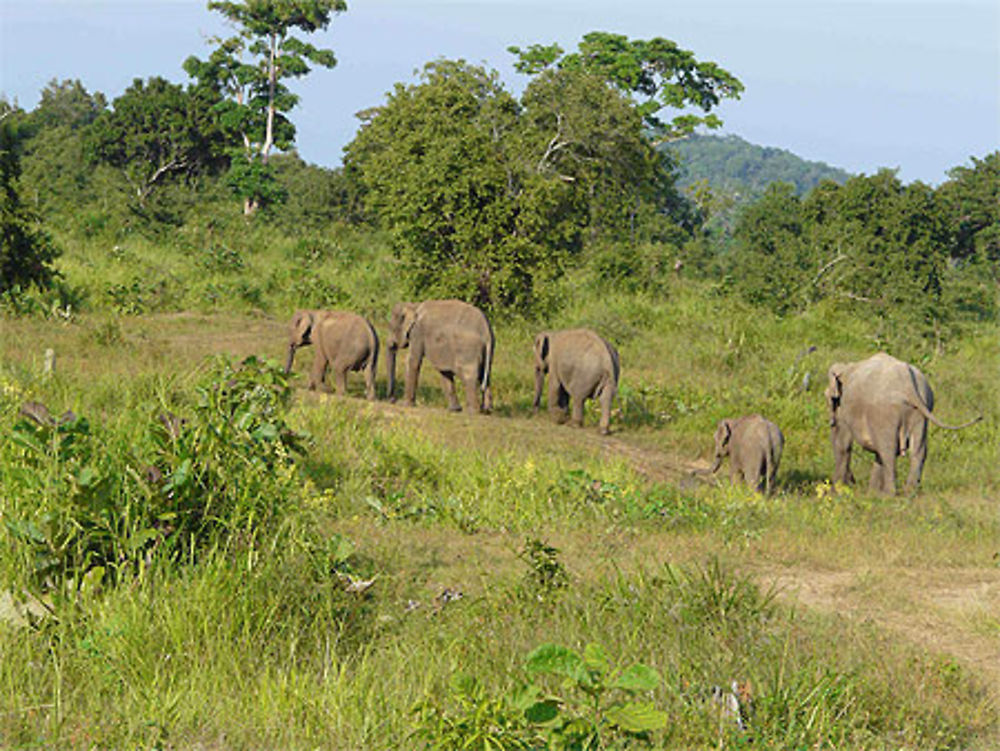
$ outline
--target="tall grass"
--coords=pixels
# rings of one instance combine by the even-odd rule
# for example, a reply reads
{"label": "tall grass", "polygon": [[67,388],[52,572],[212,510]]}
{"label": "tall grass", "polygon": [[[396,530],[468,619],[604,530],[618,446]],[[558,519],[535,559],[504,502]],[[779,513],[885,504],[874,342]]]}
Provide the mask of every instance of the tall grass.
{"label": "tall grass", "polygon": [[[711,286],[679,280],[654,294],[599,293],[571,278],[557,291],[565,306],[546,321],[496,320],[495,415],[449,415],[432,371],[425,368],[416,410],[297,392],[290,406],[282,400],[212,401],[229,382],[208,355],[281,357],[283,321],[296,306],[344,306],[367,313],[382,332],[389,305],[404,296],[381,238],[343,230],[307,242],[247,229],[217,238],[205,228],[175,240],[180,253],[138,236],[77,240],[62,265],[84,308],[65,314],[0,320],[0,595],[29,601],[46,615],[0,619],[0,745],[7,747],[396,748],[417,746],[415,705],[437,700],[440,719],[459,720],[470,706],[510,713],[505,697],[528,677],[524,660],[541,643],[602,644],[619,664],[650,664],[665,680],[646,698],[671,718],[651,739],[656,747],[879,748],[988,748],[997,731],[993,699],[957,661],[922,651],[871,623],[791,606],[748,572],[787,565],[813,571],[898,566],[988,569],[1000,531],[992,501],[1000,484],[995,330],[974,326],[939,350],[905,337],[875,339],[867,324],[829,306],[782,320],[721,295]],[[831,468],[822,387],[828,362],[865,356],[883,344],[923,368],[937,391],[936,413],[952,421],[983,410],[984,423],[959,433],[931,430],[931,454],[918,498],[884,498],[828,486]],[[610,440],[597,437],[592,406],[582,432],[531,414],[531,339],[539,328],[590,325],[617,343],[623,360],[621,394]],[[758,411],[779,423],[787,438],[777,495],[769,498],[686,476],[708,459],[717,419]],[[11,440],[23,402],[43,401],[57,417],[69,409],[89,423],[74,439],[87,451],[38,450]],[[73,548],[72,564],[40,575],[30,524],[43,533],[48,514],[77,542],[112,541],[114,545]],[[751,686],[743,730],[712,699],[734,681]],[[171,514],[196,508],[219,524],[195,525],[173,548],[162,543],[178,526]],[[282,379],[260,361],[243,394],[276,394]],[[532,566],[564,571],[564,585],[537,592]],[[454,690],[456,674],[475,676],[480,692],[467,704]],[[302,456],[269,442],[286,430],[304,434]],[[164,411],[189,420],[173,438],[156,428]],[[45,347],[57,350],[56,374],[41,374]],[[149,465],[174,484],[144,478]]]}

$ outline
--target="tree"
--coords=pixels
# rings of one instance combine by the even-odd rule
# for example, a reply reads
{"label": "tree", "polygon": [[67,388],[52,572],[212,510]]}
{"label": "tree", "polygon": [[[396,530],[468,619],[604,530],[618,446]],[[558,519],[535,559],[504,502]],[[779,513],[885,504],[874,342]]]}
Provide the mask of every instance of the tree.
{"label": "tree", "polygon": [[738,249],[730,278],[732,283],[749,301],[766,306],[780,313],[801,308],[807,300],[802,293],[812,266],[812,260],[803,239],[803,219],[801,202],[790,184],[774,183],[760,199],[747,207],[740,215],[734,233]]}
{"label": "tree", "polygon": [[93,158],[119,168],[139,204],[143,206],[153,189],[172,176],[184,174],[190,175],[219,168],[225,163],[222,134],[216,126],[212,112],[213,101],[203,90],[185,89],[160,77],[154,77],[145,82],[137,78],[127,90],[112,102],[112,109],[101,114],[90,127],[87,136],[89,149]]}
{"label": "tree", "polygon": [[59,254],[48,235],[40,228],[37,216],[23,205],[17,187],[17,181],[20,174],[20,138],[15,120],[18,114],[6,107],[0,107],[0,147],[0,295],[14,288],[33,284],[42,287],[50,285],[55,273],[50,265]]}
{"label": "tree", "polygon": [[209,1],[208,8],[221,13],[237,30],[236,36],[214,40],[217,46],[206,62],[190,56],[184,63],[185,70],[203,88],[213,92],[223,100],[216,110],[222,127],[235,141],[237,154],[231,165],[230,186],[244,202],[244,214],[251,215],[263,204],[279,197],[268,163],[273,148],[288,150],[294,142],[295,128],[285,115],[297,105],[298,97],[291,92],[283,81],[310,73],[309,63],[329,68],[337,64],[332,50],[317,48],[292,35],[295,29],[309,34],[328,27],[332,15],[346,10],[346,0],[246,0],[242,2]]}
{"label": "tree", "polygon": [[[738,98],[745,88],[737,78],[713,62],[697,60],[692,52],[682,49],[673,41],[658,37],[648,40],[631,40],[623,35],[595,31],[584,36],[575,53],[564,54],[558,45],[533,45],[525,49],[513,46],[507,49],[519,57],[515,67],[522,74],[535,75],[552,66],[568,70],[581,70],[605,80],[622,92],[637,99],[636,109],[647,125],[656,132],[659,141],[676,140],[692,133],[698,127],[719,128],[722,120],[709,112],[725,98]],[[683,109],[690,106],[707,113],[703,116],[690,113],[676,115],[669,123],[660,119],[659,114],[664,108]]]}
{"label": "tree", "polygon": [[559,220],[573,214],[571,186],[525,168],[518,102],[500,84],[496,73],[461,61],[440,60],[425,66],[420,83],[407,86],[398,83],[384,106],[373,112],[345,151],[345,169],[364,187],[367,209],[389,230],[413,291],[421,295],[455,296],[489,308],[532,308],[540,285],[558,270],[562,255],[579,240],[579,228]]}
{"label": "tree", "polygon": [[981,159],[972,157],[972,167],[960,166],[949,171],[949,180],[938,189],[938,194],[948,211],[950,229],[954,237],[952,256],[956,261],[967,263],[978,263],[990,269],[993,279],[1000,282],[1000,151],[996,151]]}

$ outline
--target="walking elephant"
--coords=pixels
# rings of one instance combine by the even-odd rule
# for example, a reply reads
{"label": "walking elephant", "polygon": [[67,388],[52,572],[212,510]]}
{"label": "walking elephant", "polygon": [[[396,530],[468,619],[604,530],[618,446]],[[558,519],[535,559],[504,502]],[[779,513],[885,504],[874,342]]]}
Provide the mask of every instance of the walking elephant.
{"label": "walking elephant", "polygon": [[719,422],[714,435],[715,446],[714,461],[710,472],[717,472],[725,456],[730,456],[730,479],[734,485],[742,478],[752,489],[758,492],[763,488],[768,495],[772,494],[784,444],[784,437],[777,425],[758,414],[732,419],[724,419]]}
{"label": "walking elephant", "polygon": [[599,428],[602,434],[609,434],[612,402],[617,392],[620,369],[620,357],[615,347],[589,328],[540,332],[534,340],[535,382],[534,409],[538,411],[546,373],[549,377],[548,392],[548,407],[550,414],[558,423],[565,420],[568,405],[572,405],[571,422],[576,426],[583,426],[584,401],[589,398],[598,399],[601,409]]}
{"label": "walking elephant", "polygon": [[852,363],[834,363],[828,370],[828,385],[825,392],[828,407],[834,463],[833,482],[854,483],[850,467],[852,444],[856,443],[874,454],[875,459],[870,478],[870,489],[878,493],[893,494],[896,489],[896,457],[910,453],[910,468],[906,483],[907,492],[915,491],[920,481],[927,454],[928,420],[945,429],[961,429],[979,421],[981,416],[956,426],[941,423],[932,413],[934,398],[932,390],[924,374],[912,365],[881,352],[861,361]]}
{"label": "walking elephant", "polygon": [[297,348],[314,344],[316,353],[307,384],[309,389],[329,390],[324,384],[324,377],[328,368],[332,371],[337,393],[346,396],[347,386],[347,372],[352,371],[364,371],[366,387],[366,398],[373,401],[376,397],[375,381],[379,346],[378,337],[371,323],[363,317],[352,312],[340,311],[302,310],[295,313],[289,325],[289,346],[285,372],[290,373]]}
{"label": "walking elephant", "polygon": [[395,399],[395,369],[397,350],[409,348],[403,398],[406,405],[414,405],[420,369],[425,356],[444,379],[443,387],[450,411],[461,411],[461,406],[456,395],[454,378],[458,377],[463,383],[467,408],[471,412],[488,412],[492,409],[491,368],[495,345],[493,330],[485,314],[476,307],[458,299],[424,301],[418,304],[405,302],[396,304],[392,310],[387,345],[388,388],[390,399]]}

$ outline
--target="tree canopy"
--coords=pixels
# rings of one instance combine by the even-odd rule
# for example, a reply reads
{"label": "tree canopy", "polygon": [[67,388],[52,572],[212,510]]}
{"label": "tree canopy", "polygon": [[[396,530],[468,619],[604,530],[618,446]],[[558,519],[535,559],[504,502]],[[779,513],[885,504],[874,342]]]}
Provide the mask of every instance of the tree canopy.
{"label": "tree canopy", "polygon": [[252,213],[262,204],[276,197],[272,175],[266,167],[273,148],[288,150],[294,142],[295,128],[286,115],[297,105],[298,97],[289,90],[285,81],[309,74],[311,64],[331,68],[337,64],[332,50],[317,48],[294,35],[295,31],[310,33],[327,28],[333,15],[346,10],[346,0],[246,0],[242,2],[208,2],[209,9],[220,12],[236,29],[235,36],[215,40],[216,48],[205,62],[192,55],[184,63],[185,71],[203,87],[222,99],[217,108],[220,124],[236,143],[230,183],[237,195],[243,199],[246,213]]}
{"label": "tree canopy", "polygon": [[[692,133],[697,127],[718,128],[723,122],[710,111],[725,98],[738,98],[744,89],[743,84],[734,76],[714,62],[697,60],[692,52],[681,48],[673,41],[660,37],[644,40],[632,40],[623,35],[596,31],[584,35],[576,53],[565,53],[559,45],[533,45],[523,49],[514,45],[507,49],[518,57],[515,67],[519,72],[534,75],[552,66],[567,70],[581,70],[604,80],[636,100],[636,107],[647,126],[653,129],[660,140],[673,140]],[[702,115],[686,112],[674,116],[669,122],[661,119],[660,114],[665,108],[676,109],[695,108],[707,114]]]}
{"label": "tree canopy", "polygon": [[206,96],[204,91],[187,90],[160,77],[153,77],[146,82],[138,79],[120,96],[113,101],[111,110],[103,112],[94,122],[88,133],[89,145],[94,158],[120,169],[139,204],[143,205],[152,190],[173,175],[188,174],[219,167],[224,161],[224,142],[211,111],[214,102]]}

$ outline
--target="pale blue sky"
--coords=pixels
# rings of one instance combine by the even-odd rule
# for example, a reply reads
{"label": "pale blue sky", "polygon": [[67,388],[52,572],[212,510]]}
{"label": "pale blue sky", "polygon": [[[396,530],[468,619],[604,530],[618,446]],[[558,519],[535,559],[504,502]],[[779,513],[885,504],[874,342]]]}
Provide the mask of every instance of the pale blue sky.
{"label": "pale blue sky", "polygon": [[[298,149],[306,160],[332,167],[340,163],[342,148],[356,132],[355,112],[380,103],[396,81],[413,81],[413,71],[436,57],[462,58],[498,69],[511,88],[523,86],[523,78],[513,72],[506,46],[556,42],[570,50],[587,31],[604,30],[639,38],[662,36],[729,70],[747,85],[742,99],[719,108],[727,131],[759,144],[789,149],[800,156],[869,175],[881,167],[898,168],[904,181],[942,182],[948,169],[1000,148],[1000,3],[996,0],[778,0],[763,3],[713,0],[348,0],[349,11],[335,18],[329,30],[311,39],[316,45],[333,48],[340,62],[334,70],[318,70],[295,86],[303,101],[291,115],[298,128]],[[158,75],[184,82],[181,62],[189,55],[207,56],[206,37],[227,30],[202,0],[0,0],[0,92],[28,109],[36,105],[41,88],[51,79],[79,78],[90,91],[101,90],[112,100],[136,77]]]}

